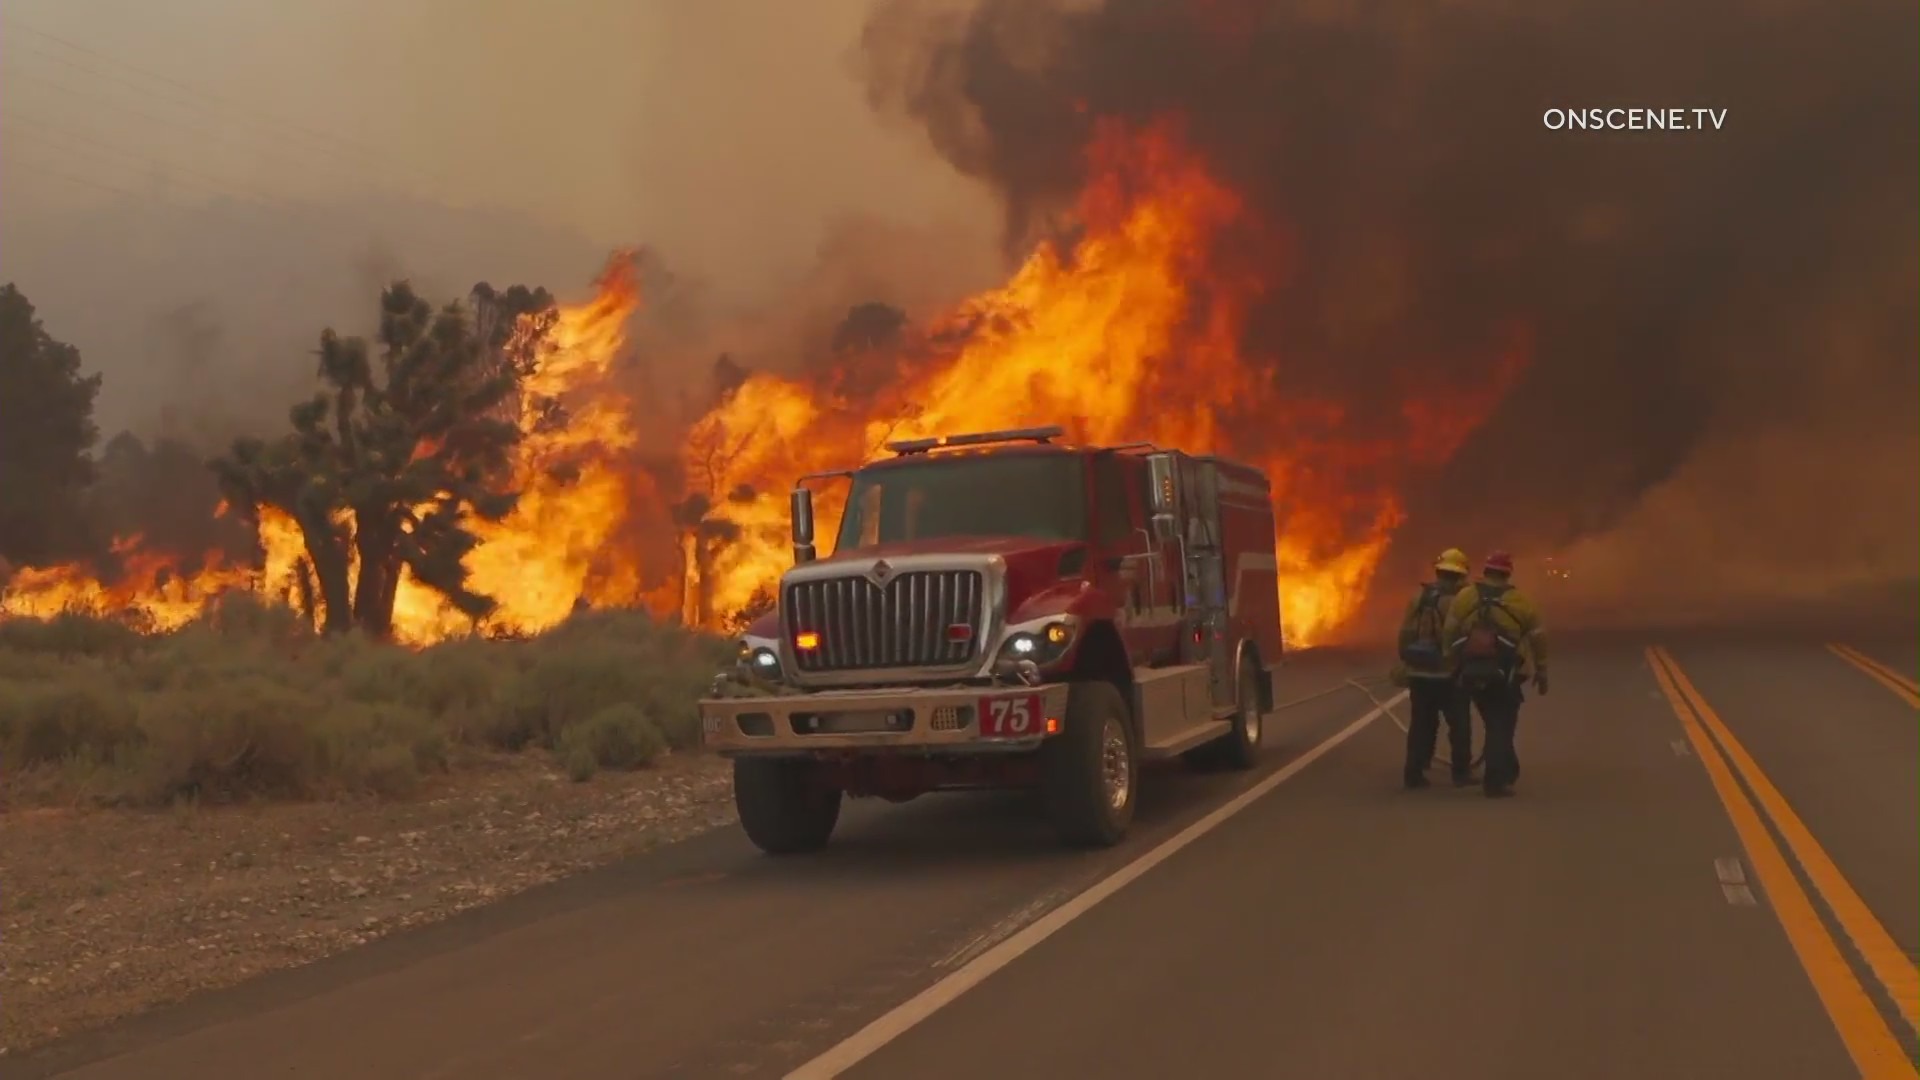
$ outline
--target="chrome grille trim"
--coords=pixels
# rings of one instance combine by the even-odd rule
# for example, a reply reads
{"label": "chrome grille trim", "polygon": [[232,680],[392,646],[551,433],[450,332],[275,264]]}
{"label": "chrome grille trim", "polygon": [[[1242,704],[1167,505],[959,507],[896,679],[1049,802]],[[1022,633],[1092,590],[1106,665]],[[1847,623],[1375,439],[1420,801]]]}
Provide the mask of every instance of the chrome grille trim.
{"label": "chrome grille trim", "polygon": [[[918,668],[947,669],[969,666],[978,656],[988,629],[987,581],[980,569],[907,569],[880,585],[860,573],[788,581],[783,590],[781,609],[789,647],[801,631],[818,632],[822,647],[808,652],[793,651],[797,673],[808,674]],[[945,637],[948,625],[965,624],[971,631],[966,641],[951,642]]]}

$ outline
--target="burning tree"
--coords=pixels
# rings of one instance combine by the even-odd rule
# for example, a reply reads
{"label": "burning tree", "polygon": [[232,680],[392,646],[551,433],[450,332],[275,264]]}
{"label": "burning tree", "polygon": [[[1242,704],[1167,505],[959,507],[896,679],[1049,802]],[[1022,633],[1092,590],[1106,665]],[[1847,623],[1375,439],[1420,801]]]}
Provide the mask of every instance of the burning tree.
{"label": "burning tree", "polygon": [[87,536],[81,498],[94,473],[88,453],[98,436],[91,412],[101,383],[100,375],[81,376],[78,350],[55,339],[44,330],[30,301],[12,283],[0,287],[0,566],[6,558],[29,565],[78,554]]}
{"label": "burning tree", "polygon": [[396,596],[403,574],[446,598],[462,613],[478,621],[493,611],[496,601],[469,588],[466,556],[478,543],[472,524],[502,521],[516,506],[512,454],[523,433],[514,420],[520,387],[553,320],[553,300],[544,290],[474,288],[470,308],[454,303],[436,311],[404,281],[383,291],[377,345],[324,330],[318,352],[322,392],[291,409],[292,431],[273,441],[241,438],[212,465],[230,502],[239,507],[275,509],[297,524],[306,551],[295,580],[300,602],[331,633],[357,627],[381,639],[391,636]]}
{"label": "burning tree", "polygon": [[[758,563],[751,578],[742,578],[740,558],[750,519],[761,532],[773,520],[784,533],[785,487],[806,470],[787,455],[805,423],[812,419],[810,405],[799,415],[776,404],[763,408],[747,387],[766,388],[767,382],[723,353],[712,366],[707,414],[692,426],[682,450],[682,499],[672,506],[670,518],[679,531],[682,562],[680,612],[683,621],[735,634],[775,607],[779,561]],[[825,397],[843,401],[856,400],[885,384],[897,368],[910,328],[905,312],[882,301],[868,301],[850,307],[828,336],[816,373]],[[742,422],[724,422],[727,416],[738,416]],[[740,479],[750,473],[755,482]]]}

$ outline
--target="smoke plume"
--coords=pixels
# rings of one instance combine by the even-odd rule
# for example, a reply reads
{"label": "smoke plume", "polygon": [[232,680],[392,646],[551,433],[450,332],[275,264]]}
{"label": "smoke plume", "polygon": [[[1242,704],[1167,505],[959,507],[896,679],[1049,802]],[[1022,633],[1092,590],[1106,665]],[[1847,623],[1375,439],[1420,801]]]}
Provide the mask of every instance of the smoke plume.
{"label": "smoke plume", "polygon": [[[1916,90],[1911,44],[1920,20],[1911,4],[1628,0],[1541,5],[1475,0],[1419,7],[1326,2],[984,0],[968,6],[888,0],[867,23],[863,46],[875,106],[917,125],[949,163],[999,193],[1010,251],[1053,231],[1082,179],[1082,151],[1099,119],[1181,116],[1190,140],[1263,222],[1234,255],[1264,267],[1270,286],[1242,350],[1284,396],[1338,403],[1342,438],[1357,445],[1406,422],[1408,387],[1481,382],[1516,333],[1532,344],[1529,369],[1495,416],[1452,455],[1435,454],[1382,582],[1411,581],[1439,546],[1510,547],[1524,560],[1575,552],[1618,581],[1697,575],[1705,592],[1762,589],[1839,549],[1850,580],[1913,572],[1916,495]],[[1724,127],[1690,131],[1551,131],[1542,120],[1548,108],[1724,109]],[[1715,569],[1729,543],[1742,551],[1737,574]]]}

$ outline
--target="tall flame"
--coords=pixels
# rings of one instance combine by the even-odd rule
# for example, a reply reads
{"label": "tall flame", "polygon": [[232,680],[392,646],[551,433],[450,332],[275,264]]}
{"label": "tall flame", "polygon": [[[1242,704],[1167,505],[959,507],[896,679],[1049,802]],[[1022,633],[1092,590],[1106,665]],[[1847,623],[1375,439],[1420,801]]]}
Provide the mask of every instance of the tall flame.
{"label": "tall flame", "polygon": [[[596,282],[597,294],[587,303],[562,308],[549,335],[541,343],[523,389],[512,483],[521,495],[511,515],[497,523],[475,520],[470,527],[480,542],[466,559],[470,587],[498,603],[486,628],[536,634],[563,621],[579,603],[631,605],[639,598],[641,572],[636,560],[610,542],[628,517],[633,484],[640,482],[624,462],[636,441],[630,400],[613,384],[614,366],[625,344],[628,322],[641,303],[634,261],[623,253],[613,258]],[[473,623],[435,592],[404,576],[395,603],[395,637],[403,642],[424,643],[471,629]],[[564,423],[546,423],[542,402],[558,402],[567,415]]]}
{"label": "tall flame", "polygon": [[[846,466],[872,456],[890,439],[1061,422],[1080,440],[1099,443],[1145,440],[1198,453],[1229,453],[1267,469],[1278,505],[1282,616],[1289,640],[1310,644],[1338,628],[1356,610],[1403,511],[1396,485],[1401,460],[1444,460],[1498,399],[1519,369],[1522,351],[1502,355],[1477,398],[1457,397],[1441,408],[1406,410],[1403,442],[1373,445],[1343,436],[1347,418],[1338,404],[1289,399],[1263,369],[1240,351],[1247,310],[1269,284],[1246,269],[1224,270],[1214,246],[1228,228],[1250,227],[1241,201],[1184,148],[1177,122],[1164,121],[1142,130],[1105,125],[1089,147],[1089,181],[1077,209],[1083,236],[1068,255],[1052,244],[1041,245],[1006,285],[962,303],[929,337],[962,339],[958,352],[908,363],[876,401],[855,401],[770,373],[755,375],[695,425],[689,444],[689,484],[711,496],[740,535],[702,567],[714,610],[738,609],[775,578],[788,561],[784,503],[775,492],[798,473]],[[829,522],[841,511],[842,490],[823,490],[819,514]]]}
{"label": "tall flame", "polygon": [[[1197,453],[1223,453],[1264,467],[1274,484],[1285,633],[1296,644],[1322,640],[1354,615],[1404,511],[1400,492],[1421,467],[1446,460],[1500,399],[1525,364],[1524,336],[1494,351],[1481,386],[1409,387],[1393,436],[1364,436],[1343,402],[1303,398],[1284,384],[1285,357],[1243,355],[1247,314],[1273,283],[1217,251],[1223,238],[1262,235],[1238,196],[1214,177],[1169,119],[1142,129],[1104,124],[1090,145],[1075,244],[1041,244],[1006,283],[958,305],[896,355],[824,376],[752,375],[688,427],[680,462],[684,494],[703,497],[707,516],[697,524],[670,519],[665,496],[636,464],[635,405],[616,385],[615,365],[640,298],[632,260],[615,258],[590,302],[563,309],[532,370],[514,472],[523,496],[508,519],[473,525],[480,542],[467,558],[473,588],[499,602],[488,628],[532,633],[553,626],[580,605],[641,606],[712,626],[764,596],[789,563],[784,491],[799,474],[857,466],[895,438],[1060,423],[1082,442],[1148,441]],[[265,508],[258,517],[265,565],[254,575],[213,561],[167,581],[134,558],[125,581],[109,590],[72,567],[23,572],[0,600],[0,614],[44,614],[72,606],[103,613],[139,610],[158,629],[184,622],[215,591],[247,584],[280,597],[292,596],[302,548],[298,528]],[[445,599],[403,576],[395,607],[395,636],[419,644],[473,628]],[[634,529],[681,530],[682,572],[639,565]],[[819,517],[829,527],[840,513],[843,488],[821,491]],[[539,398],[560,400],[568,421],[550,425]]]}
{"label": "tall flame", "polygon": [[[744,488],[762,493],[749,502],[728,501],[720,511],[741,533],[706,570],[714,608],[738,608],[777,575],[787,560],[785,502],[771,491],[801,471],[842,467],[864,460],[893,439],[1061,422],[1083,441],[1108,442],[1143,438],[1199,451],[1219,445],[1215,405],[1255,391],[1249,371],[1235,360],[1242,312],[1261,284],[1252,278],[1212,279],[1201,298],[1188,285],[1207,278],[1208,241],[1241,213],[1240,201],[1181,151],[1174,127],[1165,125],[1136,134],[1111,126],[1091,146],[1091,181],[1079,205],[1084,237],[1069,257],[1052,244],[1042,244],[1007,284],[961,304],[930,335],[964,340],[956,354],[908,364],[876,403],[824,400],[821,392],[768,373],[754,376],[693,427],[690,482],[716,496]],[[822,492],[821,515],[829,521],[839,513],[842,491]],[[709,450],[724,447],[718,470],[707,467]]]}
{"label": "tall flame", "polygon": [[[615,362],[624,347],[627,324],[641,301],[633,258],[620,252],[609,263],[590,302],[561,308],[551,332],[540,342],[524,385],[512,482],[522,494],[512,513],[500,522],[471,521],[479,545],[466,558],[471,588],[498,601],[483,629],[535,634],[564,620],[580,602],[629,606],[643,599],[638,559],[611,540],[627,518],[635,490],[646,483],[624,461],[635,440],[631,404],[613,384]],[[295,521],[272,506],[255,508],[263,560],[258,571],[229,566],[210,554],[197,569],[185,570],[177,558],[143,549],[138,536],[117,540],[113,549],[126,568],[113,586],[105,586],[77,564],[18,572],[0,598],[0,615],[41,616],[72,610],[127,619],[160,632],[186,624],[221,592],[244,587],[290,603],[298,597],[305,542]],[[403,643],[422,644],[476,628],[445,599],[403,572],[394,604],[394,637]],[[544,404],[558,402],[565,423],[550,423]]]}

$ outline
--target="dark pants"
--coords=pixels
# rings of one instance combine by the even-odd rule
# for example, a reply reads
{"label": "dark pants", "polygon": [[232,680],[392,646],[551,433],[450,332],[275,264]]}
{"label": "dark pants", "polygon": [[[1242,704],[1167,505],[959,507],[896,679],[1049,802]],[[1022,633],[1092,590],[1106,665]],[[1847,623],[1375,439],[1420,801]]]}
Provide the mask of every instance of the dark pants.
{"label": "dark pants", "polygon": [[1444,718],[1448,729],[1449,755],[1453,774],[1461,777],[1470,773],[1472,762],[1471,727],[1471,710],[1468,695],[1451,679],[1411,678],[1408,683],[1411,713],[1407,736],[1406,776],[1410,780],[1426,771],[1434,759],[1440,722]]}
{"label": "dark pants", "polygon": [[1485,754],[1484,785],[1490,791],[1511,787],[1519,778],[1520,768],[1515,742],[1520,710],[1524,697],[1521,684],[1517,682],[1501,682],[1473,689],[1471,698],[1478,710],[1485,730]]}

